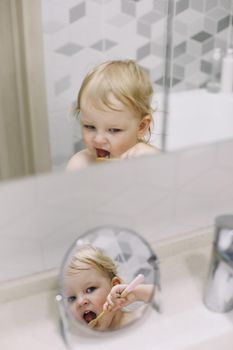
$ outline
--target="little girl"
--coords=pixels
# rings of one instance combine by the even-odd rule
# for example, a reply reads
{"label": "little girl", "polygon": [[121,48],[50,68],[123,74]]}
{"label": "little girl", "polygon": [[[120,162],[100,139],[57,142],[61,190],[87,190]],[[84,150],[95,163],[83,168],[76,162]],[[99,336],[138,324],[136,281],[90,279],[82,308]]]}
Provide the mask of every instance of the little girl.
{"label": "little girl", "polygon": [[82,84],[78,95],[77,104],[77,112],[80,118],[81,130],[83,141],[86,147],[85,149],[75,154],[70,160],[67,166],[67,170],[73,170],[83,168],[95,163],[99,160],[106,159],[119,159],[130,158],[146,154],[154,154],[159,153],[157,149],[148,143],[146,138],[150,131],[150,125],[152,121],[152,114],[151,101],[153,93],[153,89],[148,77],[143,69],[137,65],[135,61],[131,60],[117,60],[113,61],[108,61],[98,65],[87,74]]}
{"label": "little girl", "polygon": [[153,290],[153,285],[145,284],[138,285],[135,289],[124,297],[121,297],[121,294],[128,285],[122,284],[121,279],[118,275],[114,262],[99,249],[90,245],[83,245],[72,258],[65,274],[65,293],[70,310],[74,317],[82,323],[91,327],[92,322],[105,309],[105,315],[98,320],[94,327],[98,330],[102,331],[116,329],[121,327],[140,317],[144,308],[140,307],[133,311],[124,312],[122,308],[136,301],[141,301],[145,303],[149,302],[152,296]]}

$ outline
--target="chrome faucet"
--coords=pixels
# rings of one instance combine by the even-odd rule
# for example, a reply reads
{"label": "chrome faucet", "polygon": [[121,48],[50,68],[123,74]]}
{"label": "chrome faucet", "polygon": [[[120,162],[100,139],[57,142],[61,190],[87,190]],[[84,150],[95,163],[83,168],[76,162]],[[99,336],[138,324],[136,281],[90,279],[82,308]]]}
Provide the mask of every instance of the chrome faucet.
{"label": "chrome faucet", "polygon": [[222,313],[227,312],[233,309],[233,215],[224,215],[216,218],[215,223],[215,237],[213,245],[212,257],[206,286],[204,296],[204,304],[212,311],[218,312]]}

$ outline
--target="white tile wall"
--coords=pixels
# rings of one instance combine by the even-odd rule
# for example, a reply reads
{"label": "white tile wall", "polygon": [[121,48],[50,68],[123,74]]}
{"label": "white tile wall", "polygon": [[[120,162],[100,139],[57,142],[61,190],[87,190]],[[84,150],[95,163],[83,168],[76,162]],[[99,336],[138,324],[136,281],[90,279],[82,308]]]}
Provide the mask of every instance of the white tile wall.
{"label": "white tile wall", "polygon": [[1,183],[0,188],[0,227],[1,231],[0,252],[0,281],[16,278],[52,268],[58,268],[67,249],[76,238],[87,230],[96,226],[107,224],[117,225],[132,228],[150,242],[173,236],[182,233],[188,234],[193,231],[213,224],[216,215],[228,213],[233,213],[233,139],[224,142],[207,145],[188,150],[141,158],[92,167],[76,173],[68,174],[53,174],[20,180],[15,182]]}

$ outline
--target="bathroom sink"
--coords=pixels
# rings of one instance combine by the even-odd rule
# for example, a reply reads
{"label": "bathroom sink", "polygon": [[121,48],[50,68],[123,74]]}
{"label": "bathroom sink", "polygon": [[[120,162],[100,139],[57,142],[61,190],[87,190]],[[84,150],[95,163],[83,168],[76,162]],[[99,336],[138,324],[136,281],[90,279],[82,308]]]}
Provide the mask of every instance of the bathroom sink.
{"label": "bathroom sink", "polygon": [[[203,303],[203,290],[210,261],[212,237],[212,233],[195,233],[174,238],[161,242],[156,242],[152,245],[160,259],[163,313],[159,314],[152,309],[138,322],[126,329],[114,332],[110,332],[104,336],[83,334],[73,341],[77,344],[72,349],[93,349],[95,345],[102,350],[116,350],[128,348],[135,350],[208,350],[233,350],[233,312],[221,314],[209,311]],[[28,284],[28,292],[26,287],[28,282],[24,280],[21,289],[19,280],[16,285],[0,287],[0,296],[3,302],[0,308],[0,346],[5,350],[14,350],[16,345],[25,350],[39,350],[66,349],[58,329],[58,314],[54,300],[56,293],[55,277],[58,273],[54,270],[54,276],[51,272],[32,277]],[[25,295],[15,295],[14,300],[10,301],[11,290],[15,292],[25,290]],[[48,283],[48,279],[53,279],[53,283]]]}
{"label": "bathroom sink", "polygon": [[213,338],[203,342],[187,348],[187,350],[210,350],[208,349],[215,350],[223,349],[224,350],[233,349],[233,338],[232,331],[229,332],[221,336],[213,337]]}

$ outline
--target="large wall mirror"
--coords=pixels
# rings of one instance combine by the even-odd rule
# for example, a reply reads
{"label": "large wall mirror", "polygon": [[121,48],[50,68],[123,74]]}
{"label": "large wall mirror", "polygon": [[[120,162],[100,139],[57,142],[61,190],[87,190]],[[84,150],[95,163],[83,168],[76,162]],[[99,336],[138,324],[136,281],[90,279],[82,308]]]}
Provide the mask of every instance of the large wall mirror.
{"label": "large wall mirror", "polygon": [[[112,59],[133,59],[147,71],[153,84],[154,90],[153,104],[156,108],[151,139],[151,143],[163,151],[170,151],[233,137],[232,117],[232,94],[207,90],[213,69],[213,55],[216,49],[220,50],[221,58],[232,45],[232,0],[204,1],[158,0],[151,1],[93,0],[62,1],[38,0],[32,2],[27,0],[9,1],[3,0],[1,4],[1,36],[4,49],[1,53],[6,69],[2,71],[1,96],[1,169],[0,178],[5,179],[49,171],[64,171],[67,162],[72,155],[83,147],[80,131],[79,122],[72,117],[70,111],[77,96],[81,82],[89,69],[100,62]],[[216,72],[217,79],[220,79],[220,64]]]}

